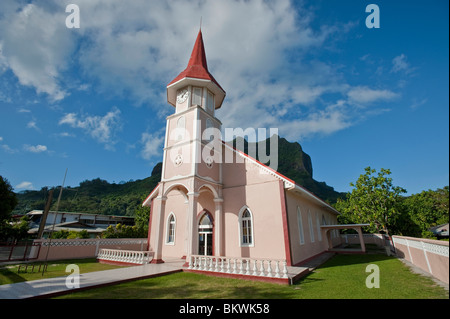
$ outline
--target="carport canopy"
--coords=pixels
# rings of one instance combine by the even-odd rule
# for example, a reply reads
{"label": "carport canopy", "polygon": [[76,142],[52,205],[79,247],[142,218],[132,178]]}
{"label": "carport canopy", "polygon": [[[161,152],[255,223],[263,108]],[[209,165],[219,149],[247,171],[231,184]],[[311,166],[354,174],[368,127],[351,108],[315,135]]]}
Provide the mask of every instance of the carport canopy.
{"label": "carport canopy", "polygon": [[356,230],[359,236],[360,243],[362,252],[365,252],[366,250],[362,231],[362,227],[365,227],[371,225],[369,224],[338,224],[334,225],[323,225],[319,227],[325,232],[328,243],[328,248],[329,250],[333,249],[333,247],[330,234],[330,230],[339,229],[352,229]]}

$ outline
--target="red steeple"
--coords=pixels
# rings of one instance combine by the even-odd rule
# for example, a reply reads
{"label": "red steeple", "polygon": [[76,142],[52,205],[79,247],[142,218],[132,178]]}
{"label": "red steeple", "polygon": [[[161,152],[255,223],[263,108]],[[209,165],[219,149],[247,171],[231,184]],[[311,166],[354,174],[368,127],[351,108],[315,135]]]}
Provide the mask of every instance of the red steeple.
{"label": "red steeple", "polygon": [[189,60],[187,68],[179,74],[176,78],[171,81],[168,85],[169,86],[175,83],[184,78],[193,78],[210,80],[216,84],[219,88],[223,90],[222,88],[214,78],[208,71],[206,56],[202,35],[201,29],[200,29],[193,49]]}

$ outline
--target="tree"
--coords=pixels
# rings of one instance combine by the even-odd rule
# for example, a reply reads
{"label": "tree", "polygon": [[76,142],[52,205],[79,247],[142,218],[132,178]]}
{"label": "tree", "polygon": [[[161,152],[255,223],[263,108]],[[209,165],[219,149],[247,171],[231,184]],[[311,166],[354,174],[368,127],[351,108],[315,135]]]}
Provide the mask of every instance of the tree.
{"label": "tree", "polygon": [[11,216],[11,213],[17,204],[18,202],[15,194],[13,191],[13,189],[8,180],[0,175],[0,221],[10,220]]}
{"label": "tree", "polygon": [[0,240],[5,240],[12,236],[13,231],[10,222],[12,217],[11,213],[17,204],[18,202],[15,194],[13,191],[13,189],[8,180],[0,175]]}
{"label": "tree", "polygon": [[404,214],[416,225],[414,233],[407,233],[408,236],[423,237],[430,237],[434,236],[429,230],[431,227],[443,224],[448,223],[449,219],[449,187],[447,186],[441,189],[424,191],[420,193],[412,195],[404,199],[402,207],[403,205]]}
{"label": "tree", "polygon": [[[142,234],[147,234],[148,232],[150,209],[149,207],[145,207],[140,204],[136,210],[134,215],[135,219],[135,224]],[[139,202],[139,204],[143,202],[145,198],[142,198]],[[148,235],[146,235],[142,237],[146,237]]]}
{"label": "tree", "polygon": [[401,194],[406,192],[406,190],[392,184],[392,178],[388,177],[392,172],[388,169],[381,169],[376,176],[376,170],[368,166],[365,170],[365,174],[361,174],[356,183],[349,183],[354,188],[347,196],[347,201],[338,201],[336,207],[341,210],[342,214],[340,221],[345,220],[346,222],[361,223],[370,223],[369,231],[374,232],[378,232],[383,231],[389,234],[389,230],[395,227],[395,223],[400,214],[399,206],[402,198]]}

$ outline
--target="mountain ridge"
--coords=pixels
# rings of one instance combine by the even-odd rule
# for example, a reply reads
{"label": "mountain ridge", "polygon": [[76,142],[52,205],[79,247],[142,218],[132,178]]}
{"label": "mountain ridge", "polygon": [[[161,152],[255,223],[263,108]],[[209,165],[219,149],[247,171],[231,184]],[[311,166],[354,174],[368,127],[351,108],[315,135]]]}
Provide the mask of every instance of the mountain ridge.
{"label": "mountain ridge", "polygon": [[[82,181],[78,187],[66,187],[63,191],[58,211],[65,211],[124,216],[134,216],[136,210],[140,208],[143,201],[161,179],[162,163],[160,162],[154,167],[150,176],[144,179],[117,184],[108,182],[99,178]],[[278,161],[277,171],[287,177],[325,201],[332,204],[340,197],[344,197],[345,193],[336,192],[332,187],[323,182],[319,182],[313,179],[313,169],[311,157],[304,152],[300,144],[296,142],[290,142],[281,137],[275,135],[263,141],[252,143],[245,141],[239,141],[239,137],[228,143],[236,148],[243,145],[242,151],[247,154],[250,146],[256,148],[256,159],[259,160],[258,151],[262,144],[266,142],[266,151],[270,150],[270,144],[274,138],[278,138]],[[48,192],[51,188],[60,190],[58,186],[54,187],[44,187],[38,191],[25,191],[16,194],[19,202],[12,214],[22,215],[34,209],[43,210]],[[54,198],[51,209],[56,209],[56,199]]]}

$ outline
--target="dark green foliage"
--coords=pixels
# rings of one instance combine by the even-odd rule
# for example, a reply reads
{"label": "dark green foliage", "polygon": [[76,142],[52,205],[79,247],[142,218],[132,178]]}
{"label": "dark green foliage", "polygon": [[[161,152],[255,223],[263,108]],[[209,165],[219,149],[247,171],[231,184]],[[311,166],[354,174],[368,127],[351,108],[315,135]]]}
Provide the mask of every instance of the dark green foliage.
{"label": "dark green foliage", "polygon": [[[283,175],[294,181],[299,185],[302,186],[320,198],[330,203],[335,203],[338,198],[345,198],[345,193],[336,192],[333,187],[328,186],[325,182],[319,182],[313,179],[313,170],[310,156],[303,151],[301,145],[296,142],[292,143],[277,135],[273,135],[272,137],[255,144],[256,154],[249,154],[250,155],[255,155],[257,160],[260,160],[258,156],[258,148],[261,143],[266,143],[266,153],[270,153],[270,139],[278,139],[278,164],[277,171]],[[244,148],[240,150],[248,154],[249,146],[249,144],[245,139],[243,142],[238,140],[238,138],[229,143],[238,149],[240,144],[244,144]],[[268,165],[271,163],[263,163]]]}
{"label": "dark green foliage", "polygon": [[11,219],[11,213],[14,209],[18,202],[16,196],[16,195],[13,191],[12,187],[7,179],[0,175],[0,222]]}
{"label": "dark green foliage", "polygon": [[[60,211],[121,216],[127,216],[136,217],[136,212],[146,208],[141,207],[143,201],[158,183],[161,177],[161,165],[157,164],[154,169],[152,176],[142,180],[132,181],[121,184],[111,184],[106,181],[99,178],[89,181],[82,181],[78,187],[67,187],[63,189],[59,210]],[[38,191],[29,191],[18,193],[17,195],[19,202],[13,214],[25,214],[34,209],[43,210],[45,206],[46,198],[49,188],[45,187]],[[51,210],[55,210],[57,197],[54,197],[51,208]],[[59,194],[59,187],[54,187],[56,194]]]}
{"label": "dark green foliage", "polygon": [[[148,223],[148,208],[141,208],[142,202],[158,183],[161,177],[162,163],[158,163],[153,169],[151,177],[139,180],[116,184],[112,184],[99,178],[82,181],[78,187],[66,187],[63,191],[59,211],[138,217],[136,223],[140,218],[145,221],[138,221],[143,224]],[[325,183],[316,181],[311,177],[313,173],[311,159],[302,149],[299,143],[290,143],[286,139],[275,136],[271,138],[278,138],[279,153],[278,166],[278,171],[323,199],[332,203],[344,194],[339,193]],[[19,203],[14,211],[15,214],[25,214],[33,209],[44,210],[49,188],[45,187],[38,191],[27,191],[17,194]],[[50,210],[56,210],[56,198],[55,196]],[[54,187],[55,193],[59,195],[59,187]],[[270,149],[268,138],[267,141],[267,154]],[[245,140],[245,151],[248,151],[248,144]],[[139,211],[145,215],[139,217]]]}
{"label": "dark green foliage", "polygon": [[119,224],[115,225],[117,226],[112,226],[112,225],[107,228],[105,232],[102,233],[102,237],[105,238],[143,238],[147,237],[148,233],[148,226],[145,228],[134,226],[130,226]]}
{"label": "dark green foliage", "polygon": [[397,186],[393,186],[390,170],[384,168],[376,175],[376,171],[368,167],[365,174],[360,175],[355,184],[351,183],[354,188],[347,196],[345,200],[339,199],[334,206],[341,214],[338,218],[339,223],[343,224],[360,223],[370,223],[370,226],[365,228],[365,232],[374,232],[385,231],[392,235],[399,235],[423,238],[431,238],[435,236],[428,230],[432,227],[448,223],[449,219],[449,187],[447,186],[441,189],[425,191],[405,197],[400,195],[406,191],[402,188]]}
{"label": "dark green foliage", "polygon": [[446,186],[442,189],[423,191],[420,193],[412,195],[403,199],[402,204],[402,208],[403,214],[402,218],[404,222],[399,224],[399,233],[415,237],[435,237],[429,230],[432,227],[444,224],[449,222],[449,187]]}

